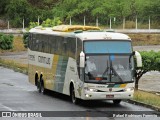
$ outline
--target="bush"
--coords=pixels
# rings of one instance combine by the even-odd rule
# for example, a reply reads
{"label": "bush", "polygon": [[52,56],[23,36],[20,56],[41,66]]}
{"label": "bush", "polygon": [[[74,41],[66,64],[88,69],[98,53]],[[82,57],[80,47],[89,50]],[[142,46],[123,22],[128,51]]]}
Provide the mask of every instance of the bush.
{"label": "bush", "polygon": [[27,32],[23,34],[23,39],[24,47],[27,48],[28,46],[29,33],[30,32]]}
{"label": "bush", "polygon": [[150,71],[160,71],[160,50],[159,52],[151,51],[142,51],[144,52],[140,52],[140,53],[142,57],[142,61],[143,65],[142,68],[136,68],[136,73],[135,75],[136,79],[135,88],[138,89],[138,84],[141,77],[146,73]]}
{"label": "bush", "polygon": [[0,49],[6,50],[14,48],[13,47],[13,37],[14,39],[13,35],[6,35],[2,33],[0,33]]}
{"label": "bush", "polygon": [[42,26],[45,27],[51,27],[62,24],[62,23],[59,17],[55,17],[54,19],[49,19],[49,18],[45,20],[47,21],[43,21]]}

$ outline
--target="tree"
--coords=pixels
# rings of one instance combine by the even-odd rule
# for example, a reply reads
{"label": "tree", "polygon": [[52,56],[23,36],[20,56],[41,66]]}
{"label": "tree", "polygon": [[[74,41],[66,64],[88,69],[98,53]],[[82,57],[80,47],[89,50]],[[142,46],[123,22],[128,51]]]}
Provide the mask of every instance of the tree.
{"label": "tree", "polygon": [[86,23],[91,23],[91,24],[95,23],[97,16],[98,18],[100,23],[104,25],[109,22],[110,17],[116,17],[117,22],[115,23],[120,24],[122,24],[122,18],[124,17],[128,20],[136,21],[135,20],[136,16],[138,17],[138,21],[144,23],[145,21],[148,25],[148,20],[149,16],[154,23],[157,23],[156,26],[159,27],[160,9],[160,0],[127,0],[94,0],[1,0],[0,3],[0,15],[3,18],[7,17],[6,18],[10,19],[12,27],[13,26],[18,27],[22,26],[22,21],[24,17],[25,22],[25,26],[29,26],[29,22],[32,21],[37,21],[38,15],[41,23],[44,22],[42,21],[48,18],[52,19],[55,17],[60,17],[61,20],[65,23],[69,22],[70,16],[74,22],[79,24],[83,22],[83,17],[86,16]]}
{"label": "tree", "polygon": [[140,52],[142,57],[143,67],[141,68],[136,68],[135,77],[136,77],[135,88],[136,89],[138,89],[138,83],[141,77],[146,73],[150,71],[160,71],[160,50],[159,52],[149,51],[151,52],[143,51],[145,52]]}
{"label": "tree", "polygon": [[[51,2],[54,0],[50,0],[44,1],[46,0],[41,1],[33,0],[32,2],[29,0],[9,0],[11,1],[7,4],[5,10],[6,8],[6,14],[8,17],[8,18],[11,22],[12,26],[17,27],[21,27],[22,25],[22,21],[24,18],[25,24],[25,26],[28,26],[31,20],[32,21],[37,21],[38,15],[40,19],[40,21],[41,23],[44,19],[51,18],[55,17],[52,15],[51,8],[49,7],[53,7],[53,4]],[[37,1],[37,5],[36,3]],[[31,2],[28,2],[29,1]],[[52,4],[49,4],[50,3]]]}
{"label": "tree", "polygon": [[7,5],[8,3],[9,5],[10,0],[1,0],[0,3],[0,15],[6,14],[5,13],[5,9]]}
{"label": "tree", "polygon": [[27,1],[25,0],[12,0],[9,2],[11,3],[7,5],[6,9],[8,18],[11,20],[12,25],[18,27],[22,26],[22,20],[25,18],[29,18],[31,11],[31,9]]}

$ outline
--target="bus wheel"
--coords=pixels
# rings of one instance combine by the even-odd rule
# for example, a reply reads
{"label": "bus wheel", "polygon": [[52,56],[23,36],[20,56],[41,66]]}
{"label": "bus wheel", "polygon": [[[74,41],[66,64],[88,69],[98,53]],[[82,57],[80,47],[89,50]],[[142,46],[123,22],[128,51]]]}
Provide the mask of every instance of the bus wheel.
{"label": "bus wheel", "polygon": [[71,88],[70,95],[72,103],[77,104],[78,102],[78,100],[75,96],[75,91],[73,85]]}
{"label": "bus wheel", "polygon": [[39,92],[43,94],[47,93],[46,92],[46,89],[44,88],[44,84],[43,80],[41,80],[40,85]]}
{"label": "bus wheel", "polygon": [[37,89],[40,94],[41,92],[41,88],[39,80],[37,83]]}
{"label": "bus wheel", "polygon": [[121,100],[113,100],[113,103],[117,105],[120,104]]}

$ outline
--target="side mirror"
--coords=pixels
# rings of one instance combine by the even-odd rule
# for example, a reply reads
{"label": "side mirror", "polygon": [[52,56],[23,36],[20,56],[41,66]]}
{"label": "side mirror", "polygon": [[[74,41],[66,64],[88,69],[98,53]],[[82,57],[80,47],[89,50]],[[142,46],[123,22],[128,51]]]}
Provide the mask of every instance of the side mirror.
{"label": "side mirror", "polygon": [[136,60],[137,64],[137,67],[142,67],[142,58],[139,52],[137,51],[135,51]]}
{"label": "side mirror", "polygon": [[80,56],[80,67],[83,68],[85,67],[85,55],[83,51],[81,51]]}

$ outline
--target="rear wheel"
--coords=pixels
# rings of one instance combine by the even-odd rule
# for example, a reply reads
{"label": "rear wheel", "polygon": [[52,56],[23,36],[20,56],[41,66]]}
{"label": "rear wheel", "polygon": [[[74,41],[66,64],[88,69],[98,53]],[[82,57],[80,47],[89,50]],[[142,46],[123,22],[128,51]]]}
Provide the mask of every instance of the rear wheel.
{"label": "rear wheel", "polygon": [[39,84],[40,82],[39,89],[39,93],[45,94],[46,93],[46,89],[44,88],[44,84],[43,79],[41,80],[40,80]]}
{"label": "rear wheel", "polygon": [[41,92],[41,88],[40,81],[38,81],[37,84],[37,89],[40,94]]}
{"label": "rear wheel", "polygon": [[120,104],[121,100],[113,100],[113,103],[117,105]]}

